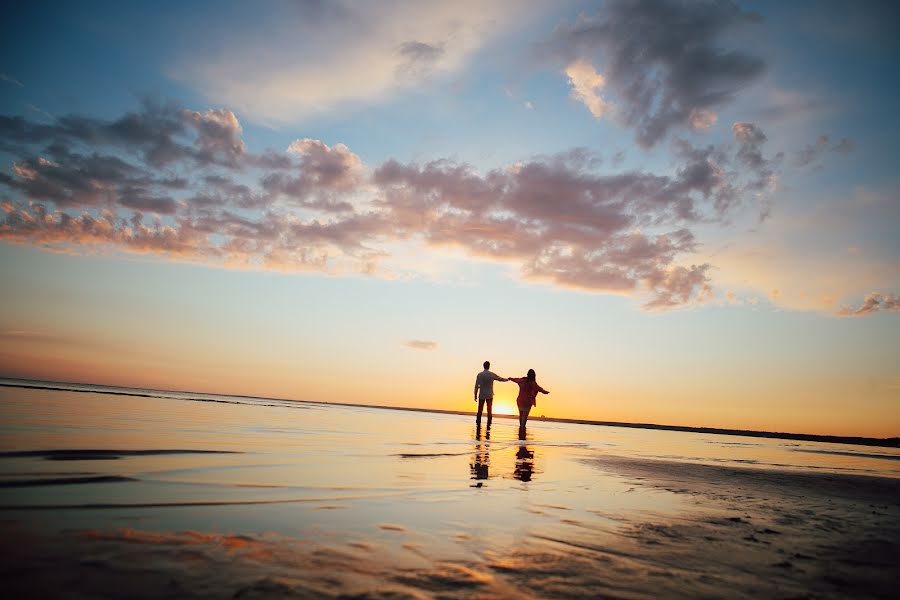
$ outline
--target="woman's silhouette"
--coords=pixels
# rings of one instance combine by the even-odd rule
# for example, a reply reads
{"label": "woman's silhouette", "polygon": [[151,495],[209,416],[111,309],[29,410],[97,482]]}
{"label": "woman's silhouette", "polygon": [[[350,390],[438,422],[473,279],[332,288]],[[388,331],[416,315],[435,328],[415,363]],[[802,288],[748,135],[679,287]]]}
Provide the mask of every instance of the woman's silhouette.
{"label": "woman's silhouette", "polygon": [[535,370],[529,369],[525,378],[508,378],[519,385],[519,393],[517,399],[517,403],[519,411],[520,437],[524,435],[527,421],[532,406],[536,406],[536,396],[538,392],[548,394],[550,393],[537,384]]}

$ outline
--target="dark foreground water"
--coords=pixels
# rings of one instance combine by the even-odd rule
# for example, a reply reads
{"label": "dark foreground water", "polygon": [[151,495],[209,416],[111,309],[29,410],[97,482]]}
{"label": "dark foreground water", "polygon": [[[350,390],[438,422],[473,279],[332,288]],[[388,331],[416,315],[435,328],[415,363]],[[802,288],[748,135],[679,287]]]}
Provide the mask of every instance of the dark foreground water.
{"label": "dark foreground water", "polygon": [[896,597],[900,576],[900,451],[892,449],[533,421],[524,440],[518,440],[515,420],[496,419],[491,430],[476,430],[470,417],[307,403],[80,386],[75,391],[0,387],[0,575],[9,597],[249,598],[262,597],[456,598],[556,597],[691,598]]}

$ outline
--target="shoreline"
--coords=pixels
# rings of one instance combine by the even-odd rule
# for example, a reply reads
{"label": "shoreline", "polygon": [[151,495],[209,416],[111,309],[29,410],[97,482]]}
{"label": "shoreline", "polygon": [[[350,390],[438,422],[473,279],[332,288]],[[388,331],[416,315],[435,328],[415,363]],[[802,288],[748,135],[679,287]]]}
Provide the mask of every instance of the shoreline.
{"label": "shoreline", "polygon": [[[166,397],[144,392],[157,392],[161,394],[197,394],[230,398],[342,406],[469,416],[475,416],[475,411],[465,411],[355,403],[349,403],[238,395],[176,390],[161,390],[85,383],[48,381],[8,378],[6,382],[0,382],[0,387],[61,391],[142,397]],[[649,423],[638,423],[532,416],[531,420],[610,427],[672,431],[718,435],[736,436],[818,442],[879,447],[900,448],[900,437],[882,438],[777,432],[696,426],[686,426]],[[516,419],[516,415],[495,414],[493,418]],[[61,386],[90,386],[110,389],[81,389]],[[216,402],[216,400],[198,398],[194,400]]]}

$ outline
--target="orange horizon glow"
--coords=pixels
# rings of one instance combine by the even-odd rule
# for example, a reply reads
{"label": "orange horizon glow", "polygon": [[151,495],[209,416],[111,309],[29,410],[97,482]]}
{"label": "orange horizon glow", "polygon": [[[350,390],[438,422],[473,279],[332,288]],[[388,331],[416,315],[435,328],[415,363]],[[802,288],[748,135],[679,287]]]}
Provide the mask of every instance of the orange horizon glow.
{"label": "orange horizon glow", "polygon": [[[475,413],[478,405],[472,401],[470,381],[447,381],[436,388],[447,390],[444,394],[430,396],[427,402],[416,402],[411,396],[400,397],[389,390],[373,389],[371,395],[350,389],[340,392],[330,389],[324,378],[312,386],[267,380],[264,385],[247,373],[230,373],[224,368],[201,375],[183,370],[157,371],[136,368],[114,372],[100,365],[75,358],[57,358],[38,360],[38,355],[21,354],[0,345],[0,356],[5,366],[2,376],[11,378],[136,388],[321,402]],[[541,383],[553,391],[549,396],[539,395],[538,406],[532,409],[531,416],[574,420],[667,425],[822,435],[892,438],[900,435],[896,424],[888,420],[880,422],[831,418],[826,414],[756,413],[749,416],[738,411],[702,418],[675,394],[670,401],[679,408],[673,412],[657,409],[635,389],[620,395],[550,384],[548,379]],[[496,383],[493,410],[495,415],[518,415],[515,399],[517,389],[512,384]],[[585,398],[602,397],[603,403],[594,403],[594,411],[585,405]]]}

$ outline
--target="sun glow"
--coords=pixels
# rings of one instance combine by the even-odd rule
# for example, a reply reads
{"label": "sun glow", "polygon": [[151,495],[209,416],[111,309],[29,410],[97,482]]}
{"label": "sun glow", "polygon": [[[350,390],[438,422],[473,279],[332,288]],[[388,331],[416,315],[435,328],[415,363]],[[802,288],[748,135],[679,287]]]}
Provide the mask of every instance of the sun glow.
{"label": "sun glow", "polygon": [[518,413],[517,408],[514,403],[507,400],[495,400],[492,409],[494,414],[509,415],[514,415]]}

